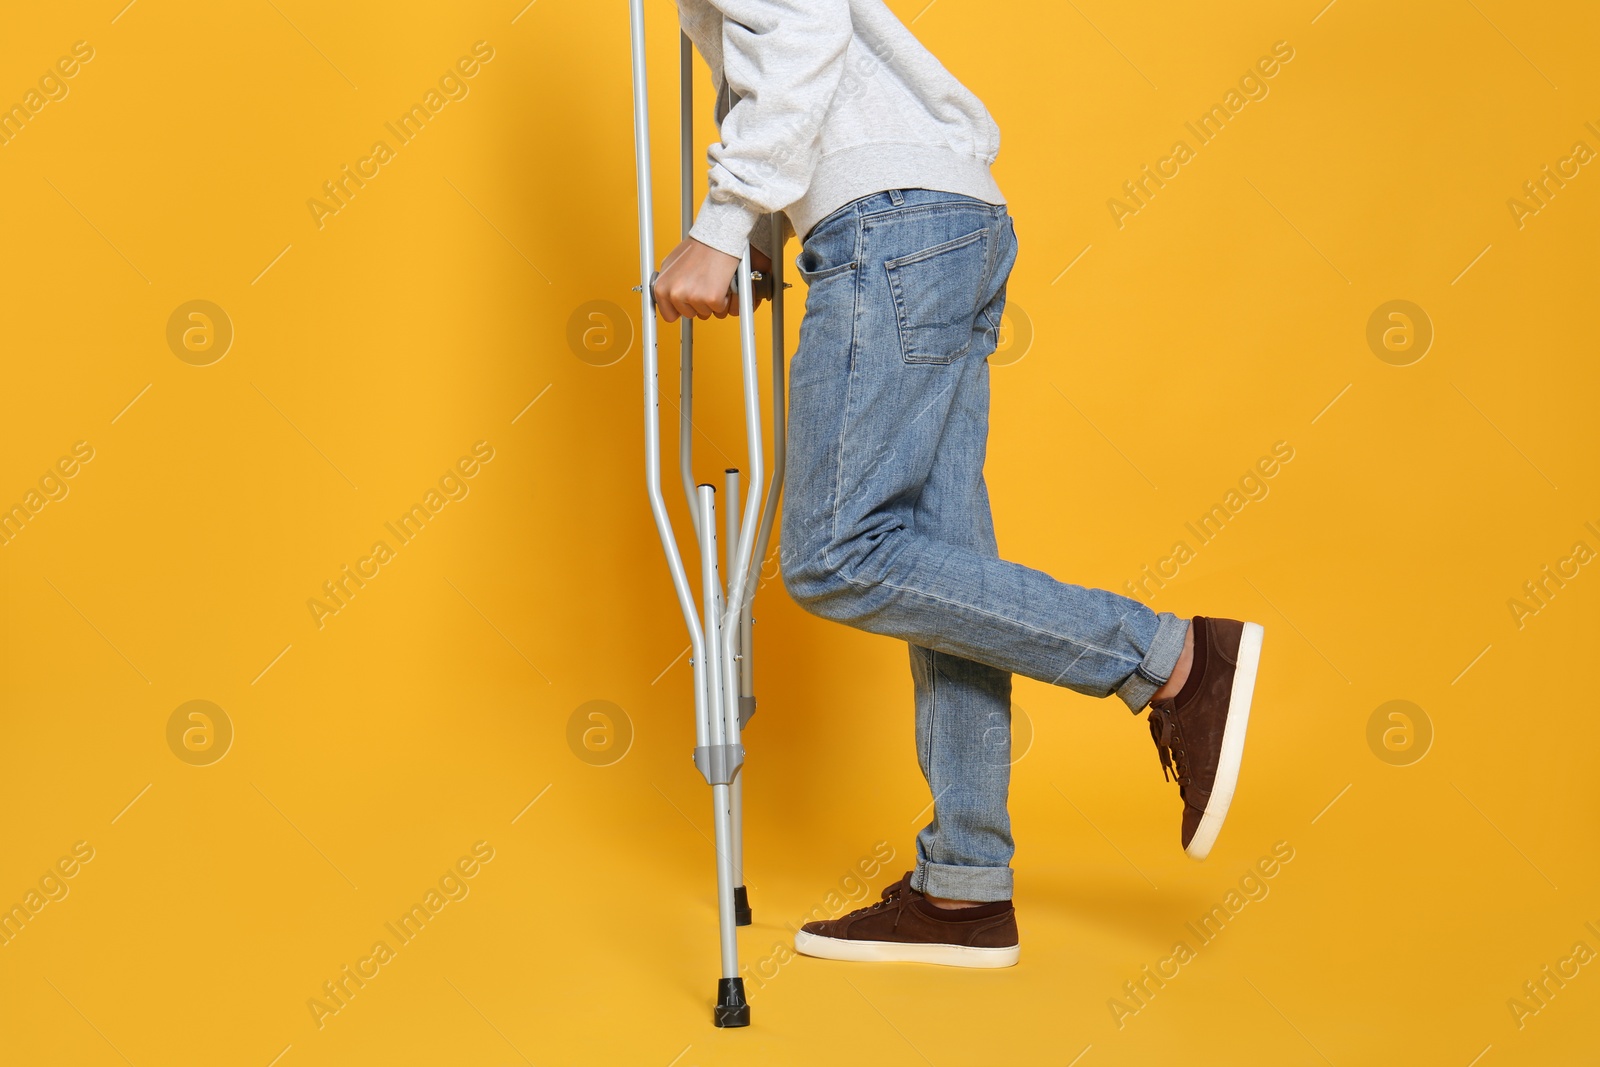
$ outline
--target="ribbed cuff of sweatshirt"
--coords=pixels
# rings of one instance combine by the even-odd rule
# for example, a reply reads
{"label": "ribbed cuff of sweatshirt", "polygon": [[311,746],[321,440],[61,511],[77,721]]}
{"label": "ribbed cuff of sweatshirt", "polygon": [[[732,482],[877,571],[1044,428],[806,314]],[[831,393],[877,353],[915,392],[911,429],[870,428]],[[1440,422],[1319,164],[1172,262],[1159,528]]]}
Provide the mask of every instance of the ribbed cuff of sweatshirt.
{"label": "ribbed cuff of sweatshirt", "polygon": [[688,235],[700,242],[734,257],[742,257],[753,230],[762,213],[741,200],[713,201],[708,193],[702,204]]}

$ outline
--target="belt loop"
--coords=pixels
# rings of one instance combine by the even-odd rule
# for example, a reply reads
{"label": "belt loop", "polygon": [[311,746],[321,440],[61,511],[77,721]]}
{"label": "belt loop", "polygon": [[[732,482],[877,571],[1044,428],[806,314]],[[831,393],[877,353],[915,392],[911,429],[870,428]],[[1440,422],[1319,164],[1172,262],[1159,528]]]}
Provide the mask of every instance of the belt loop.
{"label": "belt loop", "polygon": [[889,189],[887,193],[893,205],[898,206],[902,205],[905,199],[902,191],[898,189]]}

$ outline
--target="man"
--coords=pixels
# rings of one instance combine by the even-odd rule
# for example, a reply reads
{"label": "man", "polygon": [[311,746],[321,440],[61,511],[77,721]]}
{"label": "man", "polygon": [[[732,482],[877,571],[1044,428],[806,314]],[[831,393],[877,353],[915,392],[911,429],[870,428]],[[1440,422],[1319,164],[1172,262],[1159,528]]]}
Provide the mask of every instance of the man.
{"label": "man", "polygon": [[679,0],[681,23],[716,76],[721,143],[710,147],[709,190],[687,239],[666,257],[652,291],[665,321],[739,313],[729,286],[748,242],[760,264],[764,213],[780,212],[803,245],[795,265],[809,287],[799,341],[790,372],[787,494],[781,530],[783,580],[795,600],[817,615],[907,641],[914,684],[918,759],[934,799],[932,821],[917,834],[915,867],[872,905],[835,920],[808,923],[795,935],[798,952],[828,958],[1000,967],[1018,960],[1007,807],[1011,678],[1016,673],[1101,698],[1115,693],[1135,714],[1146,708],[1165,776],[1175,771],[1184,805],[1180,839],[1189,856],[1205,858],[1217,836],[1235,789],[1261,645],[1262,627],[1227,619],[1175,617],[1113,593],[1071,585],[998,556],[983,473],[989,401],[988,356],[994,351],[1017,244],[1004,199],[989,170],[999,146],[999,130],[985,109],[879,0]]}

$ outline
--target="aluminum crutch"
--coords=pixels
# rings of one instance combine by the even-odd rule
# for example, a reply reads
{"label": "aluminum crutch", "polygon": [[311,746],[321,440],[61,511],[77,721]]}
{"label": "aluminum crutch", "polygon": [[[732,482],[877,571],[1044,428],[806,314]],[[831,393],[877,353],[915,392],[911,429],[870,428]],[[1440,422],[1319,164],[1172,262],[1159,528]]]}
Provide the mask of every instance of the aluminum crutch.
{"label": "aluminum crutch", "polygon": [[[690,637],[695,691],[696,731],[695,764],[713,789],[721,968],[713,1020],[717,1026],[746,1026],[750,1017],[739,968],[736,928],[743,899],[738,783],[744,755],[739,732],[753,706],[747,675],[750,649],[748,622],[758,565],[770,534],[783,461],[781,410],[776,423],[774,482],[761,495],[764,462],[753,312],[754,283],[762,276],[752,277],[748,248],[741,258],[737,279],[747,445],[752,471],[741,520],[728,524],[728,595],[724,598],[718,564],[714,485],[691,486],[692,331],[685,321],[680,412],[680,466],[700,545],[703,621],[697,616],[694,598],[661,491],[658,359],[658,342],[653,295],[654,257],[647,84],[642,0],[630,0],[635,148],[639,199],[641,326],[645,387],[647,486],[652,512]],[[685,37],[680,40],[682,120],[689,127],[692,48]],[[774,347],[775,410],[781,408],[783,366],[781,336]],[[685,162],[685,226],[691,221],[692,171]],[[729,506],[731,520],[739,510],[736,474]],[[773,233],[782,238],[781,218],[772,218]],[[683,133],[686,150],[692,140],[692,125]],[[774,284],[774,310],[783,290]],[[755,519],[762,510],[759,533]]]}
{"label": "aluminum crutch", "polygon": [[[785,238],[783,217],[775,212],[764,219],[770,233],[769,246],[778,252],[772,260],[769,274],[750,271],[752,288],[769,300],[773,390],[774,462],[754,551],[755,577],[765,559],[785,473],[785,378],[784,290],[790,286],[782,280],[782,254]],[[693,44],[685,33],[680,35],[680,141],[681,235],[686,238],[694,222],[696,149],[693,133]],[[692,381],[693,319],[681,319],[680,432],[680,469],[692,514],[697,507],[692,472]],[[753,684],[753,601],[756,587],[751,585],[738,616],[734,658],[738,665],[737,708],[741,732],[757,710]],[[750,925],[753,917],[743,876],[742,777],[736,776],[731,784],[730,795],[736,926]],[[727,571],[733,573],[732,553],[740,538],[740,472],[735,467],[725,470]],[[753,345],[753,338],[740,337],[743,345]]]}

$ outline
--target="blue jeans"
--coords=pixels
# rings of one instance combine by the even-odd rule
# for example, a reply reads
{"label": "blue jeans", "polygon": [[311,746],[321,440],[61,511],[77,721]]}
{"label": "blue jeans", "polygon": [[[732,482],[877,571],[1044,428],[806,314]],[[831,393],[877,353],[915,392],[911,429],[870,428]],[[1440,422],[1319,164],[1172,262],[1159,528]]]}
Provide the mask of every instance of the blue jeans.
{"label": "blue jeans", "polygon": [[999,557],[983,472],[988,428],[989,370],[1017,245],[1007,208],[954,194],[909,188],[872,194],[839,208],[806,234],[795,265],[809,285],[799,344],[790,368],[787,472],[781,530],[781,575],[792,598],[813,614],[908,642],[916,705],[915,731],[919,763],[934,798],[932,821],[918,833],[913,887],[931,895],[978,902],[1011,898],[1013,848],[1008,811],[1011,675],[1019,674],[1099,698],[1115,694],[1137,713],[1170,676],[1181,651],[1188,622],[1111,592],[1078,587]]}

